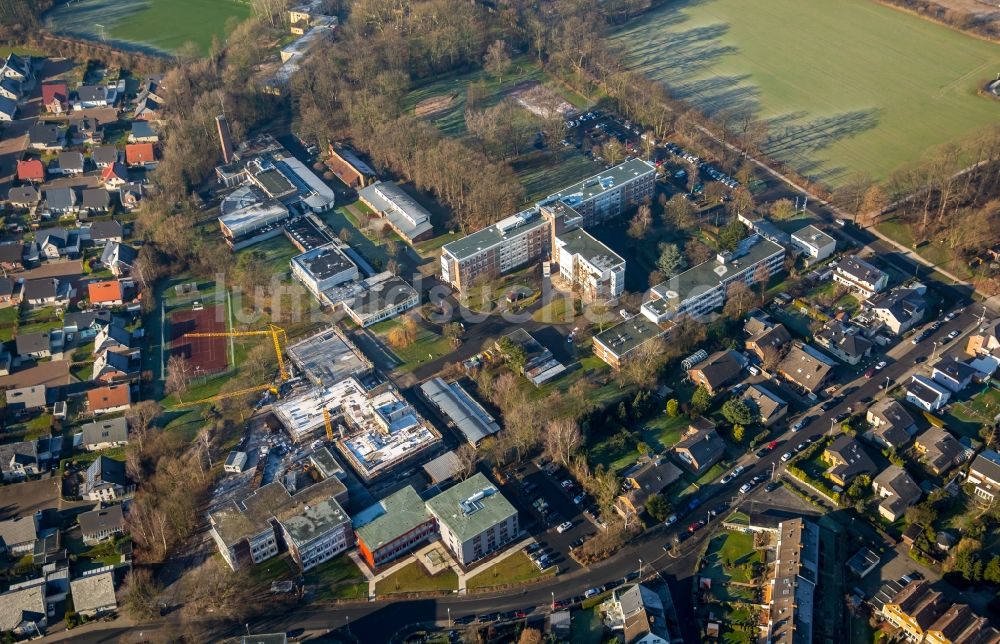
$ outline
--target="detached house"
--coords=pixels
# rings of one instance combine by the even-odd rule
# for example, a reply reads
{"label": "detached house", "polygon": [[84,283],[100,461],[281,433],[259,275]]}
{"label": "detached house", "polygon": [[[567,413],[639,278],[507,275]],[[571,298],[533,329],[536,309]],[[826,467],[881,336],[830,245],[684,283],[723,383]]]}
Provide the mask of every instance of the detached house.
{"label": "detached house", "polygon": [[92,370],[92,381],[97,382],[109,383],[131,381],[139,378],[141,367],[141,355],[139,351],[116,351],[108,350],[97,355]]}
{"label": "detached house", "polygon": [[788,402],[761,384],[751,384],[743,394],[743,400],[752,410],[756,411],[762,425],[768,427],[787,415],[788,408]]}
{"label": "detached house", "polygon": [[789,382],[797,386],[805,393],[813,393],[819,390],[829,376],[834,366],[833,362],[817,350],[805,344],[795,343],[777,367],[778,373]]}
{"label": "detached house", "polygon": [[103,245],[110,241],[121,243],[123,236],[123,229],[122,224],[114,220],[93,222],[89,227],[89,237],[92,243],[96,246]]}
{"label": "detached house", "polygon": [[127,144],[125,150],[126,158],[126,162],[129,167],[141,167],[147,169],[155,168],[157,164],[153,144],[149,143],[138,143],[134,144]]}
{"label": "detached house", "polygon": [[50,168],[51,173],[66,175],[78,175],[83,173],[85,163],[83,155],[79,152],[75,151],[67,151],[65,152],[60,152],[58,156],[56,165]]}
{"label": "detached house", "polygon": [[943,474],[966,460],[971,453],[949,432],[942,428],[931,426],[916,438],[914,448],[917,453],[921,455],[921,460],[932,473],[939,475]]}
{"label": "detached house", "polygon": [[691,422],[683,438],[674,446],[673,451],[681,463],[694,473],[701,474],[723,458],[725,451],[725,442],[717,432],[715,423],[705,417],[699,417]]}
{"label": "detached house", "polygon": [[888,275],[884,272],[867,262],[857,257],[846,257],[837,262],[833,269],[832,278],[835,282],[846,286],[853,292],[864,299],[871,297],[885,288],[888,283]]}
{"label": "detached house", "polygon": [[133,248],[122,243],[114,241],[108,241],[105,246],[101,256],[101,263],[109,269],[117,277],[121,277],[130,273],[139,253]]}
{"label": "detached house", "polygon": [[862,474],[871,475],[877,471],[877,467],[857,440],[846,434],[842,434],[827,446],[823,454],[824,460],[832,464],[827,473],[834,482],[841,486],[847,486],[858,476]]}
{"label": "detached house", "polygon": [[974,491],[976,495],[988,502],[992,502],[1000,490],[1000,454],[987,448],[975,457],[966,476],[966,482],[974,486]]}
{"label": "detached house", "polygon": [[109,92],[108,88],[103,86],[83,85],[76,90],[77,97],[74,103],[74,109],[81,110],[109,106],[116,96],[113,91]]}
{"label": "detached house", "polygon": [[715,353],[707,359],[688,370],[688,376],[695,384],[703,386],[713,395],[722,388],[736,381],[741,376],[745,363],[744,358],[734,351],[728,350]]}
{"label": "detached house", "polygon": [[933,367],[932,378],[934,382],[946,388],[953,393],[958,393],[967,387],[972,381],[973,377],[977,374],[977,370],[971,366],[963,362],[953,359],[946,359],[941,360]]}
{"label": "detached house", "polygon": [[91,511],[80,514],[77,518],[84,543],[92,546],[112,538],[116,535],[125,534],[125,522],[122,504],[116,504],[102,509],[100,505]]}
{"label": "detached house", "polygon": [[33,333],[21,334],[15,338],[16,354],[22,360],[46,358],[51,356],[51,342],[49,333],[46,331]]}
{"label": "detached house", "polygon": [[111,280],[102,282],[93,282],[88,285],[88,297],[92,305],[101,308],[108,308],[124,304],[124,292],[121,282],[117,280]]}
{"label": "detached house", "polygon": [[34,158],[30,159],[22,160],[17,161],[16,171],[18,179],[23,182],[40,183],[45,181],[46,177],[46,170],[44,165],[40,159]]}
{"label": "detached house", "polygon": [[[80,252],[80,236],[78,230],[70,230],[57,227],[38,231],[35,237],[41,255],[47,259],[57,259],[63,256],[77,256]],[[73,195],[71,200],[75,205],[75,193],[70,189],[54,189],[46,192],[46,197],[51,202],[54,194],[62,190],[67,190]]]}
{"label": "detached house", "polygon": [[0,473],[4,481],[20,480],[28,476],[38,475],[41,471],[39,462],[37,445],[35,441],[24,441],[16,443],[0,444]]}
{"label": "detached house", "polygon": [[934,412],[939,410],[947,404],[950,398],[951,392],[939,384],[921,375],[913,375],[906,391],[906,400],[917,406],[925,411]]}
{"label": "detached house", "polygon": [[81,427],[82,440],[81,445],[88,451],[102,450],[126,445],[128,441],[128,429],[127,420],[123,417],[97,421],[86,424]]}
{"label": "detached house", "polygon": [[744,347],[755,354],[763,363],[772,355],[779,355],[788,346],[792,339],[790,334],[783,324],[778,323],[767,326],[747,339]]}
{"label": "detached house", "polygon": [[92,414],[97,415],[124,411],[130,408],[130,392],[128,384],[116,384],[91,390],[87,392],[88,408]]}
{"label": "detached house", "polygon": [[157,143],[159,140],[159,135],[153,127],[148,121],[137,120],[132,122],[130,132],[128,139],[128,143]]}
{"label": "detached house", "polygon": [[868,302],[869,308],[873,316],[884,324],[893,333],[898,336],[907,332],[922,320],[926,312],[926,302],[922,294],[917,289],[907,288],[898,288],[888,293],[874,297]]}
{"label": "detached house", "polygon": [[31,185],[23,185],[25,186],[14,187],[9,190],[7,201],[15,208],[26,209],[36,207],[40,200],[40,195],[37,189]]}
{"label": "detached house", "polygon": [[859,328],[836,319],[832,319],[814,336],[814,342],[845,363],[856,366],[864,357],[869,357],[873,343],[862,335]]}
{"label": "detached house", "polygon": [[887,521],[896,521],[903,516],[907,508],[917,503],[922,495],[921,489],[903,468],[895,465],[890,465],[872,480],[872,487],[876,495],[883,500],[879,503],[879,512]]}
{"label": "detached house", "polygon": [[28,133],[29,141],[29,147],[32,149],[46,151],[58,151],[63,149],[66,145],[66,131],[57,125],[45,123],[37,123],[30,128]]}
{"label": "detached house", "polygon": [[89,214],[96,215],[106,213],[110,208],[111,202],[109,192],[102,188],[88,188],[83,190],[82,197],[81,210]]}
{"label": "detached house", "polygon": [[118,162],[120,158],[120,152],[114,145],[103,145],[95,147],[92,153],[92,160],[97,168],[103,169]]}
{"label": "detached house", "polygon": [[[75,214],[79,209],[76,191],[72,188],[50,188],[45,190],[45,207],[52,214],[58,215]],[[46,250],[42,248],[42,252],[47,255]],[[56,257],[47,256],[54,259]],[[39,242],[40,247],[43,244]]]}
{"label": "detached house", "polygon": [[114,460],[102,455],[88,466],[80,492],[81,496],[89,500],[107,502],[124,498],[133,492],[134,486],[127,477],[124,462]]}
{"label": "detached house", "polygon": [[69,91],[66,81],[48,81],[43,83],[41,87],[42,95],[42,104],[47,112],[51,114],[62,114],[68,109],[69,103]]}
{"label": "detached house", "polygon": [[636,465],[623,475],[622,494],[615,500],[615,509],[624,518],[635,517],[645,512],[645,504],[649,497],[662,491],[680,477],[682,473],[680,469],[664,458],[660,457],[645,463]]}
{"label": "detached house", "polygon": [[24,270],[25,266],[25,247],[23,243],[19,242],[5,242],[0,244],[0,267],[6,272],[19,272]]}
{"label": "detached house", "polygon": [[16,102],[20,100],[22,95],[22,88],[21,84],[18,80],[11,78],[5,77],[0,79],[0,97],[15,101]]}
{"label": "detached house", "polygon": [[885,398],[869,408],[866,413],[866,420],[872,428],[867,434],[868,438],[881,447],[890,449],[901,450],[909,444],[917,430],[914,419],[899,402],[891,398]]}
{"label": "detached house", "polygon": [[101,181],[107,191],[119,190],[128,183],[128,172],[126,167],[120,162],[114,162],[104,167],[101,172]]}
{"label": "detached house", "polygon": [[27,304],[30,308],[38,308],[51,305],[56,303],[60,300],[60,295],[64,295],[65,289],[60,289],[60,284],[57,278],[42,278],[44,279],[29,280],[25,281],[22,290],[22,301]]}

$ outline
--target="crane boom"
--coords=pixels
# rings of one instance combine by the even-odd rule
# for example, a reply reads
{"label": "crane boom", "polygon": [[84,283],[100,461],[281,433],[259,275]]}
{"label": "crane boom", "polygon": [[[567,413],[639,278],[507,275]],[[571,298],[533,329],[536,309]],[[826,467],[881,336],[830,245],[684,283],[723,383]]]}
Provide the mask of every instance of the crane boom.
{"label": "crane boom", "polygon": [[289,374],[286,368],[282,352],[279,336],[284,339],[287,345],[287,335],[284,329],[270,323],[267,330],[228,331],[210,332],[196,332],[186,333],[183,337],[196,338],[235,337],[262,336],[271,336],[279,368],[281,380],[285,381],[289,379]]}
{"label": "crane boom", "polygon": [[327,439],[332,442],[334,440],[334,436],[332,426],[331,416],[328,409],[324,407],[323,411],[323,415]]}

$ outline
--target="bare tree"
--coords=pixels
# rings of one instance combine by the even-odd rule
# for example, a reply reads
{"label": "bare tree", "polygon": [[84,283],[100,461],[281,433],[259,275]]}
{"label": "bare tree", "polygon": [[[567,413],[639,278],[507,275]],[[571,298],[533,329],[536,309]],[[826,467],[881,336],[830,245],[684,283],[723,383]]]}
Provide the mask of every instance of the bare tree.
{"label": "bare tree", "polygon": [[138,621],[144,621],[152,619],[159,614],[156,603],[157,598],[162,591],[162,586],[153,576],[149,569],[141,568],[134,568],[127,573],[118,594],[121,602],[129,616]]}
{"label": "bare tree", "polygon": [[573,455],[582,444],[582,434],[578,425],[572,418],[557,418],[547,423],[544,437],[545,451],[552,460],[564,466],[568,466]]}
{"label": "bare tree", "polygon": [[645,387],[653,385],[656,381],[668,357],[665,339],[661,336],[643,343],[629,354],[628,358],[622,366],[619,375],[623,383],[630,383]]}
{"label": "bare tree", "polygon": [[502,84],[502,79],[509,69],[511,65],[511,58],[507,51],[506,43],[502,40],[498,39],[493,42],[487,49],[484,61],[484,67],[488,73],[497,78],[498,82]]}
{"label": "bare tree", "polygon": [[162,413],[163,409],[157,402],[150,400],[139,401],[126,412],[125,417],[128,425],[129,435],[129,441],[138,444],[138,448],[142,450],[146,435],[154,420]]}
{"label": "bare tree", "polygon": [[479,457],[477,450],[474,446],[468,443],[463,443],[455,452],[459,462],[459,467],[458,478],[463,481],[475,472]]}
{"label": "bare tree", "polygon": [[183,393],[186,393],[194,376],[194,370],[189,360],[183,356],[177,355],[170,357],[167,363],[166,371],[165,388],[168,394],[177,394],[178,400],[182,400]]}

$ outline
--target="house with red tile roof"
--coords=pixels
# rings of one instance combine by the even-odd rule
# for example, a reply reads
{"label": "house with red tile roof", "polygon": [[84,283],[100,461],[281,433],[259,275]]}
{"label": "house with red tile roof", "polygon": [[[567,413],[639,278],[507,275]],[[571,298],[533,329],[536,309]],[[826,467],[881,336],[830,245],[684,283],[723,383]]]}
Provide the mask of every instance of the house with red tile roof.
{"label": "house with red tile roof", "polygon": [[156,166],[155,151],[152,143],[136,143],[134,144],[127,144],[125,149],[126,155],[126,161],[129,167],[139,167],[152,168]]}
{"label": "house with red tile roof", "polygon": [[130,391],[128,385],[121,384],[102,387],[88,391],[87,396],[88,408],[90,412],[96,415],[109,413],[113,413],[126,410],[130,408]]}
{"label": "house with red tile roof", "polygon": [[119,189],[128,182],[128,175],[127,170],[124,165],[118,162],[114,162],[103,169],[101,173],[101,180],[107,190],[112,190]]}
{"label": "house with red tile roof", "polygon": [[121,283],[117,280],[111,280],[100,282],[93,282],[88,285],[88,297],[92,305],[98,307],[108,307],[117,306],[123,304],[123,289]]}
{"label": "house with red tile roof", "polygon": [[67,83],[64,81],[52,81],[43,83],[42,88],[42,103],[48,113],[61,114],[66,110],[68,104],[69,94]]}
{"label": "house with red tile roof", "polygon": [[17,176],[20,181],[44,182],[46,177],[46,172],[44,164],[38,159],[30,159],[26,160],[19,160],[17,163]]}

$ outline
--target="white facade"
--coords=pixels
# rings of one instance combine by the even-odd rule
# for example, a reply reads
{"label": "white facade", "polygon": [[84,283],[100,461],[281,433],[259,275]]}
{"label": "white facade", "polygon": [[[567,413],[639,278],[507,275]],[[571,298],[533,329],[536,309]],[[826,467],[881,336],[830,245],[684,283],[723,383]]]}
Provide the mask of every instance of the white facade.
{"label": "white facade", "polygon": [[866,299],[883,290],[888,285],[888,275],[884,272],[868,263],[856,257],[847,257],[840,260],[835,267],[832,276],[834,281],[847,287],[856,294]]}
{"label": "white facade", "polygon": [[813,226],[809,225],[791,234],[791,242],[794,247],[799,250],[809,258],[810,263],[822,260],[832,255],[836,248],[836,242],[833,237]]}

